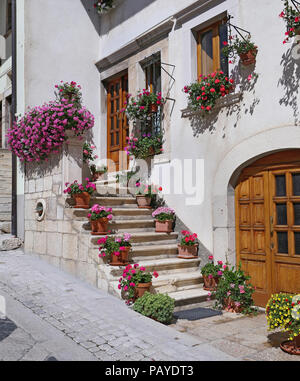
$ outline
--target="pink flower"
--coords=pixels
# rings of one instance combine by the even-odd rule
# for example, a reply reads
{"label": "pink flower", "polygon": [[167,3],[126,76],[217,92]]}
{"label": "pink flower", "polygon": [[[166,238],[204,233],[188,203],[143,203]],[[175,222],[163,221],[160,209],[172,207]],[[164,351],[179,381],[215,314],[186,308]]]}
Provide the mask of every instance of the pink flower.
{"label": "pink flower", "polygon": [[212,255],[208,257],[209,260],[213,260],[213,256]]}
{"label": "pink flower", "polygon": [[247,78],[248,81],[250,82],[252,79],[252,75],[250,74]]}

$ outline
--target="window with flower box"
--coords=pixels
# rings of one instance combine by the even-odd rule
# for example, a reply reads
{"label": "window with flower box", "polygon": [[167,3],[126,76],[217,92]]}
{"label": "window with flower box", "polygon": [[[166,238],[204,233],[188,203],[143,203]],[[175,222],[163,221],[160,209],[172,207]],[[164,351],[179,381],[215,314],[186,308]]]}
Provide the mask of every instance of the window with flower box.
{"label": "window with flower box", "polygon": [[227,42],[228,36],[227,30],[227,26],[222,20],[212,24],[208,27],[197,32],[197,36],[198,50],[197,54],[198,60],[198,77],[201,75],[207,75],[218,70],[222,70],[224,73],[228,74],[228,58],[222,54],[222,49],[224,46],[223,42]]}

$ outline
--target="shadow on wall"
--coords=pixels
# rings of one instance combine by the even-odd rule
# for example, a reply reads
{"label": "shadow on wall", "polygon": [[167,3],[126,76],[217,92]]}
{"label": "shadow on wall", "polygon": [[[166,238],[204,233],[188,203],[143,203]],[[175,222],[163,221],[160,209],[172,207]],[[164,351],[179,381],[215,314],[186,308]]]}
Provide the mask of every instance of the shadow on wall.
{"label": "shadow on wall", "polygon": [[[299,125],[299,99],[300,69],[300,65],[299,48],[295,52],[295,48],[297,44],[293,44],[293,45],[282,57],[281,63],[280,63],[283,68],[282,76],[278,82],[278,87],[282,87],[284,90],[284,95],[279,101],[280,105],[283,105],[287,107],[291,107],[293,110],[294,121],[295,125]],[[295,59],[292,55],[296,54],[299,58]]]}
{"label": "shadow on wall", "polygon": [[[225,105],[222,109],[218,108],[212,111],[211,113],[203,115],[195,115],[190,118],[191,125],[194,137],[198,137],[206,132],[213,134],[216,130],[217,122],[221,112],[225,113],[225,119],[226,123],[229,116],[235,116],[235,122],[228,127],[232,126],[236,129],[242,116],[248,114],[253,115],[255,108],[259,103],[260,101],[255,94],[255,86],[258,80],[258,76],[254,71],[254,66],[244,67],[240,64],[234,69],[231,76],[234,78],[236,85],[240,85],[241,100],[237,103],[235,103],[226,105],[226,98],[225,101]],[[225,138],[227,125],[225,124],[223,128],[224,133],[222,137]],[[249,103],[249,97],[245,94],[250,94],[251,100]],[[229,100],[232,95],[228,95]],[[252,78],[249,78],[250,74]]]}
{"label": "shadow on wall", "polygon": [[98,14],[94,7],[95,0],[80,0],[85,9],[99,36],[105,35],[111,30],[136,14],[149,5],[156,0],[115,0],[116,7],[108,12],[107,14],[101,15]]}

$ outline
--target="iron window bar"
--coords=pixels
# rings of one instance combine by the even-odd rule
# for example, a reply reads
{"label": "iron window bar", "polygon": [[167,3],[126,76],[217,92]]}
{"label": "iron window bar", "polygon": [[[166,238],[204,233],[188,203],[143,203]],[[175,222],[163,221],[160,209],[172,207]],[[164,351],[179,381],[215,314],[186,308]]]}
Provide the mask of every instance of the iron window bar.
{"label": "iron window bar", "polygon": [[300,6],[300,2],[299,2],[295,0],[291,0],[292,3],[298,12],[300,13],[300,10],[298,6]]}
{"label": "iron window bar", "polygon": [[231,28],[235,29],[235,30],[246,43],[247,41],[243,35],[240,31],[241,31],[248,34],[250,37],[251,35],[252,34],[248,31],[235,25],[230,22],[230,20],[234,18],[233,16],[229,15],[225,23],[229,28],[229,35],[232,36],[231,29]]}

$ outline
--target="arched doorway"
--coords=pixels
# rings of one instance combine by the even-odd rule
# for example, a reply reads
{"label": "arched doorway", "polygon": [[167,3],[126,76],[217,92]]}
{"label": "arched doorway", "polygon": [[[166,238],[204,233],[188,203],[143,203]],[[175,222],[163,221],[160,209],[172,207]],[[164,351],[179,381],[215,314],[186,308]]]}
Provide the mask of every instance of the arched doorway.
{"label": "arched doorway", "polygon": [[251,282],[257,288],[254,296],[255,304],[264,307],[272,293],[282,292],[295,293],[300,293],[300,149],[279,152],[265,157],[253,163],[242,171],[235,190],[236,230],[236,245],[237,265],[240,261],[243,269],[251,276]]}

